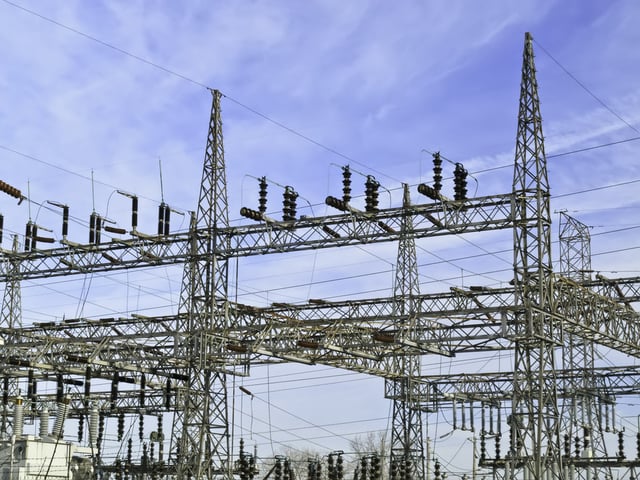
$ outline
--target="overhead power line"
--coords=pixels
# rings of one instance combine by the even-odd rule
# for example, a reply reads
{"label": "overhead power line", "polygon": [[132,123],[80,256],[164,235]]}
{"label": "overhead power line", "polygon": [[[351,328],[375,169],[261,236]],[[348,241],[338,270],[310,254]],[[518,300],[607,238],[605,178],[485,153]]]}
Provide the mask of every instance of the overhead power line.
{"label": "overhead power line", "polygon": [[[86,39],[97,43],[104,47],[111,49],[121,54],[136,60],[170,75],[174,76],[189,83],[208,90],[213,90],[214,87],[171,69],[160,64],[136,54],[75,28],[8,0],[1,0],[5,3],[82,37]],[[241,107],[254,114],[296,136],[339,157],[364,167],[370,171],[399,183],[401,181],[383,172],[340,152],[309,136],[304,134],[228,95],[229,94],[223,93],[224,97]]]}
{"label": "overhead power line", "polygon": [[538,42],[534,40],[537,46],[574,81],[603,107],[628,127],[636,132],[640,134],[640,131],[626,120],[592,91],[582,82],[576,77],[546,49]]}

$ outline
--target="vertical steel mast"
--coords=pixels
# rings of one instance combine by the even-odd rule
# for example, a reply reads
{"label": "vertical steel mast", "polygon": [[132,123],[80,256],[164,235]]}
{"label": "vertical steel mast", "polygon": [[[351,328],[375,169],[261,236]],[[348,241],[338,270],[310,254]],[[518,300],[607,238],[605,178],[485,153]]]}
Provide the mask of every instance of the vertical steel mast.
{"label": "vertical steel mast", "polygon": [[535,479],[547,478],[546,475],[558,476],[561,471],[559,451],[559,429],[554,350],[561,345],[560,328],[553,316],[554,310],[550,230],[550,195],[532,41],[531,33],[526,33],[523,59],[513,186],[514,204],[514,275],[516,304],[514,313],[515,333],[514,384],[512,410],[509,420],[511,437],[507,463],[507,478],[516,478],[521,471]]}
{"label": "vertical steel mast", "polygon": [[[422,429],[423,421],[421,410],[419,405],[417,380],[421,375],[420,357],[415,355],[405,355],[400,351],[394,359],[396,371],[402,372],[402,377],[390,380],[393,400],[393,410],[390,467],[390,480],[399,480],[424,479],[424,453]],[[398,249],[394,295],[394,308],[403,320],[397,327],[396,336],[398,340],[413,340],[417,319],[416,299],[419,295],[419,283],[416,251],[412,218],[409,211],[410,201],[408,185],[405,184],[403,201],[404,213],[402,218]]]}
{"label": "vertical steel mast", "polygon": [[[0,327],[9,331],[13,329],[20,329],[22,325],[21,283],[19,278],[20,266],[20,262],[11,257],[7,270],[9,279],[5,284],[0,315]],[[0,438],[4,438],[8,432],[8,427],[10,423],[9,416],[8,405],[2,405],[2,415],[0,421]],[[7,394],[18,394],[18,380],[7,377]],[[5,344],[9,344],[13,343],[13,339],[11,335],[5,335],[0,346],[3,350]],[[13,240],[13,252],[15,255],[18,251],[18,238],[16,234]]]}
{"label": "vertical steel mast", "polygon": [[222,347],[210,333],[215,332],[221,335],[228,329],[228,259],[219,255],[219,249],[228,250],[228,239],[220,234],[220,230],[229,226],[228,207],[220,104],[221,92],[214,90],[198,207],[196,216],[192,221],[191,257],[185,268],[181,297],[181,312],[187,313],[187,319],[179,324],[178,333],[181,337],[179,348],[188,366],[188,379],[185,392],[180,392],[184,399],[184,409],[177,412],[173,443],[180,446],[177,464],[177,479],[209,479],[215,476],[231,478],[226,374],[222,365],[209,362]]}
{"label": "vertical steel mast", "polygon": [[[0,327],[11,329],[15,328],[18,329],[22,327],[21,290],[19,275],[20,269],[20,263],[13,255],[8,262],[7,275],[9,279],[5,284],[5,288],[3,296],[2,305],[0,312]],[[18,238],[16,234],[13,240],[13,254],[18,253]]]}

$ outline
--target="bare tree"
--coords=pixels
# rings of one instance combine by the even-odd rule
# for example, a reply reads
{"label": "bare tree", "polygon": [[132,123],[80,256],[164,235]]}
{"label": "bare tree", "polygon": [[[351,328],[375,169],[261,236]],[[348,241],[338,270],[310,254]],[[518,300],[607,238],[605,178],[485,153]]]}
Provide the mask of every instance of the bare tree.
{"label": "bare tree", "polygon": [[[358,472],[361,458],[369,456],[377,455],[380,460],[380,466],[382,478],[386,478],[386,474],[388,466],[388,454],[389,446],[387,438],[387,432],[383,431],[369,432],[363,436],[357,436],[350,442],[350,446],[355,455],[351,468],[354,472]],[[363,480],[360,475],[358,480]]]}

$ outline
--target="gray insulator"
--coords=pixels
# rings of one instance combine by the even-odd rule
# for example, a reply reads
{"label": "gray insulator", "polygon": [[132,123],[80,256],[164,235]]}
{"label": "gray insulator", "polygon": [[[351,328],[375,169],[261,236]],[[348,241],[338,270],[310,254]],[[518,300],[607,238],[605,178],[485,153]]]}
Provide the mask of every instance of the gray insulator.
{"label": "gray insulator", "polygon": [[89,441],[90,447],[95,448],[97,447],[98,428],[99,420],[99,412],[97,406],[92,406],[90,413],[89,422]]}
{"label": "gray insulator", "polygon": [[40,413],[40,417],[39,434],[42,439],[48,435],[49,427],[49,412],[48,410],[45,406]]}
{"label": "gray insulator", "polygon": [[62,438],[63,432],[64,422],[65,422],[70,401],[68,397],[64,397],[63,401],[57,403],[57,413],[55,422],[53,430],[51,436],[54,438]]}
{"label": "gray insulator", "polygon": [[21,438],[23,434],[24,416],[24,408],[22,396],[18,396],[15,401],[14,410],[14,414],[13,435],[17,438]]}

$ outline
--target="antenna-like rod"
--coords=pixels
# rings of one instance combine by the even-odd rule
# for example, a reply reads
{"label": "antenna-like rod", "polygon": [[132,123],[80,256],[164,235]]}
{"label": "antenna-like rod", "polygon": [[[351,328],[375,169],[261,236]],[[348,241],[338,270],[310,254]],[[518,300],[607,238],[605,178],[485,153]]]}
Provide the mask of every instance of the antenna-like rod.
{"label": "antenna-like rod", "polygon": [[27,180],[27,187],[28,207],[28,213],[29,221],[30,223],[32,219],[31,214],[31,203],[30,184],[30,180]]}
{"label": "antenna-like rod", "polygon": [[92,202],[92,211],[95,212],[95,197],[94,178],[94,171],[92,168],[91,173],[91,182]]}
{"label": "antenna-like rod", "polygon": [[159,173],[160,181],[161,199],[161,203],[164,203],[163,181],[162,172],[162,167],[161,158],[159,157],[158,156]]}

